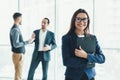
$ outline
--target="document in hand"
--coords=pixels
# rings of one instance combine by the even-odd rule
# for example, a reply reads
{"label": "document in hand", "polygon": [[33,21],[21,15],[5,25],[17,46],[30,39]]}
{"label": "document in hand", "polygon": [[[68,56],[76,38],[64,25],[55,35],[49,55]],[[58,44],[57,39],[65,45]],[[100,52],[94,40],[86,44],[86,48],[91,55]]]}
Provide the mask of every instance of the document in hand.
{"label": "document in hand", "polygon": [[82,49],[88,53],[94,53],[96,50],[96,37],[94,36],[87,36],[83,37],[79,37],[77,40],[77,48],[79,48],[81,46]]}

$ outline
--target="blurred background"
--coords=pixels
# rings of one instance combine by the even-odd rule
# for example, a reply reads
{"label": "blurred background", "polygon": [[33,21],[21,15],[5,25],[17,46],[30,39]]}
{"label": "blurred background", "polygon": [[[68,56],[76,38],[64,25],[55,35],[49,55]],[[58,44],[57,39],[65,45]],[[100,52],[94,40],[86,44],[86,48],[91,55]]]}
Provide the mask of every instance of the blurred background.
{"label": "blurred background", "polygon": [[[106,61],[107,62],[102,65],[97,64],[96,67],[96,71],[97,75],[96,76],[96,80],[119,80],[120,74],[119,68],[120,66],[120,61],[119,63],[120,57],[120,7],[120,0],[1,0],[0,3],[0,11],[1,9],[0,16],[0,80],[13,80],[14,76],[14,68],[12,60],[12,54],[9,39],[9,31],[13,24],[13,19],[12,17],[13,13],[17,12],[21,12],[23,14],[22,19],[23,17],[22,23],[21,30],[24,37],[24,40],[28,40],[31,36],[32,32],[37,29],[41,28],[41,21],[44,17],[48,17],[50,20],[50,25],[48,29],[54,32],[56,35],[57,46],[58,46],[55,50],[51,52],[51,59],[50,63],[48,76],[48,80],[64,80],[64,76],[65,68],[62,63],[61,48],[61,38],[68,30],[70,25],[70,21],[73,14],[77,9],[81,8],[85,9],[88,13],[90,17],[91,22],[90,25],[90,31],[91,33],[96,35],[98,39],[104,53],[106,57]],[[23,75],[23,80],[26,80],[28,73],[34,46],[33,48],[33,44],[31,45],[26,46],[26,53],[24,58]],[[34,80],[41,80],[42,74],[42,70],[41,65],[39,65],[36,71]]]}

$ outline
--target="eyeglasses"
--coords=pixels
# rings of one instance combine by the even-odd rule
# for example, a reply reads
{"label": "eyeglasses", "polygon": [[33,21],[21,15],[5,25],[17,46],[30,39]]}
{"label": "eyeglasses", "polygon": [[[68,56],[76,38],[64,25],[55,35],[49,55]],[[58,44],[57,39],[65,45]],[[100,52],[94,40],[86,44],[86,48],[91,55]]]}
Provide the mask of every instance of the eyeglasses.
{"label": "eyeglasses", "polygon": [[80,21],[87,22],[88,20],[88,18],[84,18],[76,17],[75,20],[77,22],[82,22]]}

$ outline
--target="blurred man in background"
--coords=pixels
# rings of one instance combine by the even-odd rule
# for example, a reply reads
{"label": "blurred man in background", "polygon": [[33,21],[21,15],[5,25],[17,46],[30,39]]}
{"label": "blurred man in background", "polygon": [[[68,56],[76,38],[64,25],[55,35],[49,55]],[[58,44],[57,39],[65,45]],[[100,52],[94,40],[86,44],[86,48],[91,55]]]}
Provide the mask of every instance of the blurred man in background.
{"label": "blurred man in background", "polygon": [[32,38],[27,41],[24,41],[20,30],[19,27],[21,25],[22,21],[22,14],[20,13],[14,13],[13,17],[14,21],[14,23],[10,31],[10,40],[12,49],[11,49],[13,53],[12,57],[14,65],[15,71],[15,76],[14,80],[21,80],[22,71],[23,59],[23,55],[25,52],[25,45],[32,43],[34,41],[34,37],[30,37]]}
{"label": "blurred man in background", "polygon": [[47,31],[48,24],[49,26],[50,20],[48,18],[44,18],[41,23],[42,28],[34,31],[33,33],[34,39],[35,37],[34,43],[35,41],[35,46],[33,54],[31,63],[29,72],[28,77],[28,79],[26,80],[35,80],[33,79],[35,71],[38,66],[41,60],[42,64],[43,76],[42,80],[47,80],[48,66],[50,59],[50,51],[56,48],[56,43],[54,33],[48,30]]}

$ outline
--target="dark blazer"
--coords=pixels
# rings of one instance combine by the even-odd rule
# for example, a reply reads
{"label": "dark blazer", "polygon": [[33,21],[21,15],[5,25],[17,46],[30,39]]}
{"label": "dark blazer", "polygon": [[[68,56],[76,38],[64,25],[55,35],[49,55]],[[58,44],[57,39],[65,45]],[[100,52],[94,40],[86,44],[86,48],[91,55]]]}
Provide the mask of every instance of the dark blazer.
{"label": "dark blazer", "polygon": [[[62,37],[62,53],[64,67],[65,66],[67,67],[66,70],[65,76],[74,80],[80,80],[81,77],[85,70],[88,63],[103,63],[105,62],[105,58],[98,44],[98,42],[95,43],[97,43],[96,46],[96,51],[94,55],[90,53],[88,53],[88,59],[85,59],[78,57],[75,56],[75,52],[74,52],[77,47],[77,35],[74,33],[70,33],[72,34],[68,34]],[[91,73],[91,74],[95,74],[93,73],[95,72]]]}
{"label": "dark blazer", "polygon": [[[44,47],[47,43],[47,45],[52,45],[51,48],[51,50],[47,51],[45,51],[43,55],[44,57],[45,62],[46,61],[49,61],[50,59],[50,51],[56,48],[57,47],[55,39],[54,33],[50,31],[47,31],[46,38],[45,37]],[[39,37],[40,29],[34,31],[35,35],[35,41],[34,39],[35,45],[33,55],[33,59],[36,59],[37,57],[39,46]]]}

